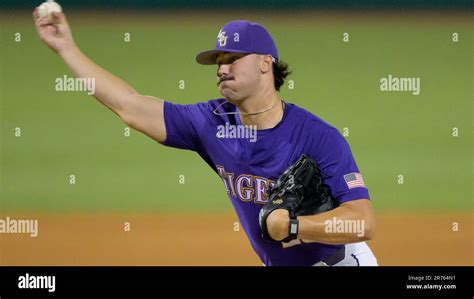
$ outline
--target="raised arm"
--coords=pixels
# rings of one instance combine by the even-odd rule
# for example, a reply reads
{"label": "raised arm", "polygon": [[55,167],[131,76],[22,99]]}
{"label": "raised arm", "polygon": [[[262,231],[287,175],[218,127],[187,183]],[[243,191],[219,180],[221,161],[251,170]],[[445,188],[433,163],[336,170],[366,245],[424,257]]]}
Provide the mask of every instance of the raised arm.
{"label": "raised arm", "polygon": [[33,14],[36,28],[41,39],[45,43],[64,60],[76,77],[83,78],[94,78],[96,87],[94,96],[97,100],[115,113],[129,126],[145,134],[158,142],[164,142],[166,139],[166,131],[163,108],[164,104],[163,100],[150,96],[139,95],[136,90],[124,81],[99,66],[89,59],[79,48],[75,43],[72,36],[71,31],[64,13],[53,13],[53,21],[49,22],[45,17],[39,17],[36,8]]}

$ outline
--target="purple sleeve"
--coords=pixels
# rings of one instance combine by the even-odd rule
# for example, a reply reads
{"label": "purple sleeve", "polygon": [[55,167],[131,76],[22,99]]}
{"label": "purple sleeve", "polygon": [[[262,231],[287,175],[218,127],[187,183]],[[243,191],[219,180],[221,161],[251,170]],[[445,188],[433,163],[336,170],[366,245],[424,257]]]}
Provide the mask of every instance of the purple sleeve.
{"label": "purple sleeve", "polygon": [[[355,177],[354,173],[360,175],[360,183],[365,186],[362,179],[348,143],[336,128],[328,128],[312,148],[314,149],[312,156],[316,161],[320,168],[322,173],[324,183],[330,186],[332,194],[336,200],[340,203],[358,199],[370,199],[367,188],[356,185],[348,184],[345,178]],[[358,182],[354,181],[354,184]]]}
{"label": "purple sleeve", "polygon": [[176,148],[198,151],[200,147],[199,133],[204,124],[204,119],[202,111],[202,103],[198,104],[191,104],[187,105],[175,104],[164,101],[164,117],[166,129],[166,140],[161,144]]}

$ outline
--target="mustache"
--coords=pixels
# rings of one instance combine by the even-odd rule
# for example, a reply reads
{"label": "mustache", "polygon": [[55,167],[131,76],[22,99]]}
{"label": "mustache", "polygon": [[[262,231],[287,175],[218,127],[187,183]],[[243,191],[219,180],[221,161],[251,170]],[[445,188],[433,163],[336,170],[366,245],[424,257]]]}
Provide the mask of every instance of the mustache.
{"label": "mustache", "polygon": [[219,86],[221,82],[229,80],[233,80],[235,78],[232,76],[224,76],[218,79],[220,80],[217,82],[217,86]]}

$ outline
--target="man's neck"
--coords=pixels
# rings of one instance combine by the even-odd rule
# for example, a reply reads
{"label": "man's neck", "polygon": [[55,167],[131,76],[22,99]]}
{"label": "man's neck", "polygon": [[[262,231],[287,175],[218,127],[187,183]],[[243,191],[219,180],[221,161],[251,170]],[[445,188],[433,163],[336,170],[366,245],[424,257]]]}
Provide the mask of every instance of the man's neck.
{"label": "man's neck", "polygon": [[[277,93],[273,91],[274,92],[262,93],[254,97],[245,99],[240,105],[236,106],[242,114],[240,114],[240,119],[242,124],[252,126],[256,126],[258,130],[270,129],[276,126],[280,122],[283,117],[283,104]],[[252,116],[245,113],[253,114]],[[262,111],[266,112],[258,113]]]}

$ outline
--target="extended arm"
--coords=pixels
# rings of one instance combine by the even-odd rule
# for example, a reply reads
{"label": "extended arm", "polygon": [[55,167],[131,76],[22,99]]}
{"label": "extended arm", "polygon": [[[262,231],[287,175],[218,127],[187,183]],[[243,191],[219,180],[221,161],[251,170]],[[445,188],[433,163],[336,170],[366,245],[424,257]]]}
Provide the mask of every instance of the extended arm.
{"label": "extended arm", "polygon": [[97,100],[115,113],[127,124],[133,128],[147,135],[157,141],[162,142],[166,140],[166,130],[164,121],[163,100],[154,97],[139,95],[135,89],[125,82],[99,66],[92,61],[84,54],[80,50],[75,43],[65,16],[63,13],[53,13],[53,23],[49,23],[47,18],[39,18],[36,9],[33,13],[36,28],[41,39],[64,60],[76,77],[85,78],[94,78],[96,87],[94,96]]}

